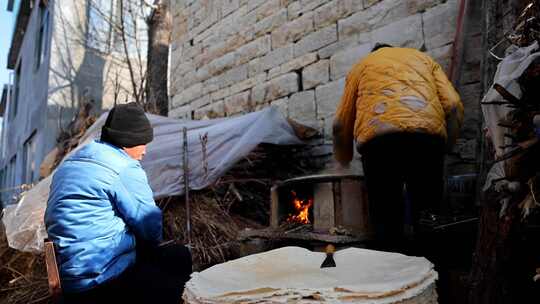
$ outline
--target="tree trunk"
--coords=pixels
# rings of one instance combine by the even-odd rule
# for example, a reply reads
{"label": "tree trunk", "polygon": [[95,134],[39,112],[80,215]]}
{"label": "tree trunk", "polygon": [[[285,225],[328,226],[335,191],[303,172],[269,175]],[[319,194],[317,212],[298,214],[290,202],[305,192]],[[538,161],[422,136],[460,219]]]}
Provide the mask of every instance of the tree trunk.
{"label": "tree trunk", "polygon": [[487,197],[481,212],[477,245],[473,258],[473,265],[470,278],[471,290],[469,299],[471,304],[475,304],[522,303],[526,302],[515,302],[516,298],[516,278],[522,282],[523,278],[516,277],[517,259],[520,255],[519,250],[520,246],[516,246],[520,238],[520,213],[516,202],[509,203],[509,209],[501,219],[498,214],[502,206],[498,203],[499,199],[495,193],[490,193]]}
{"label": "tree trunk", "polygon": [[170,0],[160,0],[147,22],[148,24],[148,50],[147,73],[147,99],[146,108],[148,112],[166,116],[168,112],[168,99],[167,84],[169,49],[171,36]]}

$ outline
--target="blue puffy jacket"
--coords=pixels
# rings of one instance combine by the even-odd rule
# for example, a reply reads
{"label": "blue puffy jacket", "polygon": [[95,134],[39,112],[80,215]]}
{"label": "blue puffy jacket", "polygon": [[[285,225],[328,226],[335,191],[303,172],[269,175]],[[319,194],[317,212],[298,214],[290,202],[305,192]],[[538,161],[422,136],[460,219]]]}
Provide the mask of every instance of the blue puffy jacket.
{"label": "blue puffy jacket", "polygon": [[136,237],[147,242],[157,244],[162,239],[162,213],[156,205],[144,171],[139,162],[133,159],[121,149],[104,142],[93,141],[82,148],[61,164],[54,175],[50,190],[45,218],[48,236],[56,245],[63,287],[66,292],[77,292],[86,290],[118,276],[131,265],[135,263]]}

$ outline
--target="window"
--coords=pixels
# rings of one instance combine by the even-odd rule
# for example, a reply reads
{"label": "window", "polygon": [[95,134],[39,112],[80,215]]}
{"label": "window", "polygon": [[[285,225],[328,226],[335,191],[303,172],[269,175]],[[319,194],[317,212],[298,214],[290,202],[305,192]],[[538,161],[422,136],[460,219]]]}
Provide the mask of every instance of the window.
{"label": "window", "polygon": [[9,174],[8,179],[9,177],[8,183],[9,187],[13,187],[16,186],[17,181],[16,180],[16,168],[17,158],[15,154],[11,159],[9,163]]}
{"label": "window", "polygon": [[5,184],[6,174],[6,168],[2,168],[4,169],[0,170],[0,208],[3,208],[4,206],[3,202],[5,201],[4,195],[6,188],[7,188]]}
{"label": "window", "polygon": [[110,49],[111,30],[112,10],[114,1],[106,0],[89,0],[87,6],[88,4],[88,28],[86,40],[87,47],[97,50],[104,53],[109,53]]}
{"label": "window", "polygon": [[20,89],[21,68],[22,64],[22,60],[20,60],[16,70],[14,82],[13,94],[11,97],[11,103],[9,106],[9,117],[8,121],[11,121],[16,117],[18,108],[18,104]]}
{"label": "window", "polygon": [[[3,190],[5,189],[3,188],[6,188],[5,184],[6,174],[6,170],[7,169],[3,168],[0,171],[0,189]],[[2,190],[0,193],[3,192]]]}
{"label": "window", "polygon": [[11,158],[7,170],[6,179],[4,183],[5,188],[5,192],[3,193],[5,196],[5,202],[9,203],[13,200],[13,196],[15,193],[14,188],[16,185],[16,164],[17,160],[16,155]]}
{"label": "window", "polygon": [[35,141],[35,130],[24,144],[23,148],[22,171],[23,174],[22,179],[22,183],[29,184],[33,182],[35,177],[34,177],[36,166],[34,157],[36,148]]}
{"label": "window", "polygon": [[145,6],[140,6],[137,1],[129,0],[116,0],[113,9],[113,15],[115,27],[112,32],[112,51],[122,53],[126,52],[124,45],[121,28],[122,26],[126,41],[127,53],[136,56],[139,54],[145,54],[147,47],[147,39],[148,31],[146,22],[144,20],[144,16],[148,16],[151,12],[149,7]]}
{"label": "window", "polygon": [[40,1],[39,9],[38,22],[38,29],[37,34],[35,54],[36,70],[38,69],[43,62],[47,54],[47,47],[49,27],[49,11],[47,5],[42,1]]}

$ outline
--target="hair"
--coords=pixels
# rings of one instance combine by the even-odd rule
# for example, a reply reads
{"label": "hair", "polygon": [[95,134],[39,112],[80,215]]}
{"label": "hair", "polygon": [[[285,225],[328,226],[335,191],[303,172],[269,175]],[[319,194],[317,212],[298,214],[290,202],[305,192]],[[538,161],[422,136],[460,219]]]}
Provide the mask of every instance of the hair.
{"label": "hair", "polygon": [[371,52],[374,52],[382,48],[388,47],[389,48],[393,47],[392,45],[384,43],[380,43],[378,41],[372,49]]}

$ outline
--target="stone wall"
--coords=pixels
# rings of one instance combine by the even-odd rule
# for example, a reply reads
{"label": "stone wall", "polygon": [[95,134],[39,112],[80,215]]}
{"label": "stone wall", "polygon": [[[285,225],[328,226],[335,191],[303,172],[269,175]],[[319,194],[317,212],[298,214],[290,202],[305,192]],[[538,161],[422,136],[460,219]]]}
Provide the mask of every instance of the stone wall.
{"label": "stone wall", "polygon": [[[331,144],[331,123],[344,86],[344,78],[352,65],[369,52],[375,42],[384,42],[399,46],[421,48],[437,60],[447,71],[450,67],[460,0],[270,0],[181,0],[172,2],[173,38],[171,51],[169,116],[196,119],[230,116],[276,105],[289,117],[318,128],[323,135],[322,145]],[[476,140],[479,118],[478,103],[480,92],[481,31],[476,31],[481,18],[464,18],[468,21],[463,33],[463,61],[456,75],[467,110],[464,137],[458,148],[466,157],[475,158],[475,144],[469,140]],[[326,148],[321,153],[329,153],[330,149]],[[470,7],[471,16],[475,8]],[[476,7],[476,15],[481,14]]]}

